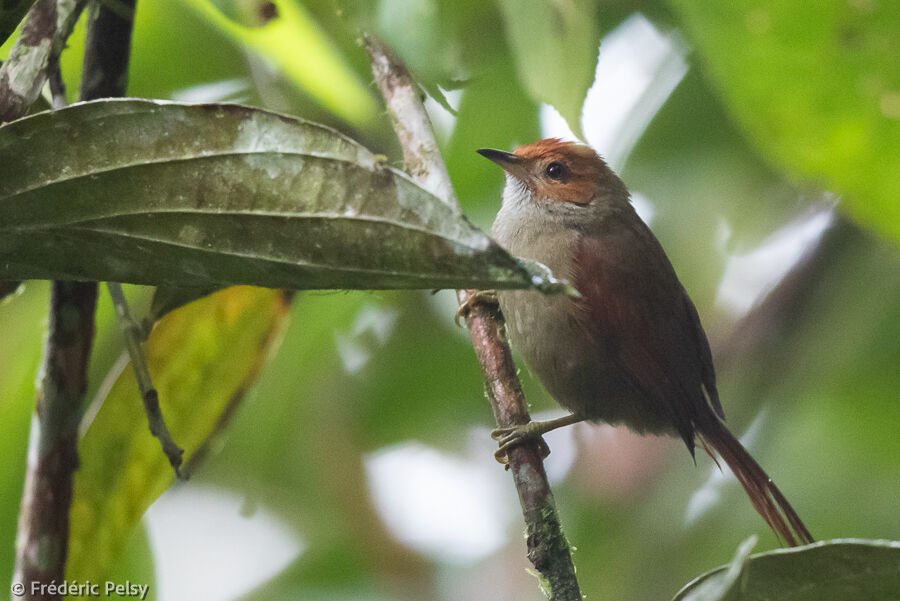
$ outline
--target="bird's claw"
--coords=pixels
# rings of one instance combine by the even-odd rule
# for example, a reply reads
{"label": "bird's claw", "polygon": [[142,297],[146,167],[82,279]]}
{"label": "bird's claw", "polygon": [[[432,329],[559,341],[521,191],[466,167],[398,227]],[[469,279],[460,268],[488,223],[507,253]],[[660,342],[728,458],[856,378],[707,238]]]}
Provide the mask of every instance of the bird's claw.
{"label": "bird's claw", "polygon": [[483,304],[495,309],[499,305],[496,290],[478,290],[469,294],[465,302],[461,305],[456,313],[454,321],[457,326],[461,326],[460,319],[466,319],[476,304]]}
{"label": "bird's claw", "polygon": [[508,468],[508,451],[513,447],[536,440],[542,459],[546,458],[550,453],[549,447],[543,439],[541,430],[538,422],[530,422],[527,424],[496,428],[491,433],[491,438],[497,441],[500,446],[494,455],[496,460]]}

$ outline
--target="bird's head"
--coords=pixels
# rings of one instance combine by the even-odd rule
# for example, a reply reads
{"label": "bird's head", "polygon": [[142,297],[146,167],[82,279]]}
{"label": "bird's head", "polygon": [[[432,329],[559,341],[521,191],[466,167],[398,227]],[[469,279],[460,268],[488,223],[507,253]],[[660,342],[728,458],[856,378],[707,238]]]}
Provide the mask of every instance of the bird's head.
{"label": "bird's head", "polygon": [[503,167],[507,175],[507,182],[503,201],[535,203],[561,206],[587,206],[597,199],[609,196],[627,199],[627,192],[623,184],[594,150],[586,145],[549,138],[527,145],[521,146],[512,153],[490,149],[479,149],[478,153]]}

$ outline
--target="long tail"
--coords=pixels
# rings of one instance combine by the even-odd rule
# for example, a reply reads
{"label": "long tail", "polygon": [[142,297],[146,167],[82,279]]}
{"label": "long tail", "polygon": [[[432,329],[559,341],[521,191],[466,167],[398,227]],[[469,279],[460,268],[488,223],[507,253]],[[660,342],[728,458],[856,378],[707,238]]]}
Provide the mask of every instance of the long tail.
{"label": "long tail", "polygon": [[791,546],[813,542],[813,538],[795,511],[771,479],[721,421],[714,419],[703,425],[703,429],[697,433],[708,453],[710,447],[718,453],[730,468],[747,493],[754,507],[774,532],[782,538]]}

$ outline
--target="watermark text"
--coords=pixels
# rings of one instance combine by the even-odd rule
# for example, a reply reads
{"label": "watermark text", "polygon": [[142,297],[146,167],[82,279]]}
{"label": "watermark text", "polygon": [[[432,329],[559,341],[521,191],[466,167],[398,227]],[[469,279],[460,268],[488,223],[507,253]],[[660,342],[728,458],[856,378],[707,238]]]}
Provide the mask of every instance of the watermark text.
{"label": "watermark text", "polygon": [[123,583],[119,582],[107,581],[100,583],[89,581],[80,582],[75,580],[58,583],[54,580],[49,583],[33,581],[29,583],[14,582],[11,586],[11,593],[17,597],[22,597],[27,594],[32,597],[40,596],[99,597],[107,597],[130,598],[145,600],[150,588],[148,584],[135,583],[127,580]]}

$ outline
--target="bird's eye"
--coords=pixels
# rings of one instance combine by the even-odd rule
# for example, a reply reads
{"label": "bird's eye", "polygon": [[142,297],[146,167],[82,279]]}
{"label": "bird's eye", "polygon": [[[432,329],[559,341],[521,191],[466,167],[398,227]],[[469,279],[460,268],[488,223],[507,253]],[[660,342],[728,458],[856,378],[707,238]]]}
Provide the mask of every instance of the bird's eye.
{"label": "bird's eye", "polygon": [[560,180],[563,176],[565,171],[565,167],[561,163],[557,162],[551,162],[546,168],[545,172],[548,177],[555,180]]}

